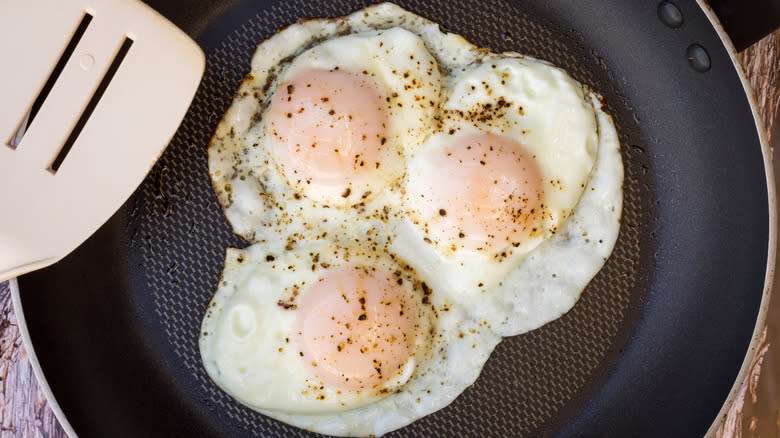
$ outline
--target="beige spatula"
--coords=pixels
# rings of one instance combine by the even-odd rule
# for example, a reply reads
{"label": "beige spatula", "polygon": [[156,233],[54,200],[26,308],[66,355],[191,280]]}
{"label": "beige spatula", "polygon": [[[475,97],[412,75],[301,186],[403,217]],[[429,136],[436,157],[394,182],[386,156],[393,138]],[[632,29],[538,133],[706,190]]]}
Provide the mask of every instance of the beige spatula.
{"label": "beige spatula", "polygon": [[60,259],[79,245],[116,211],[140,183],[173,135],[191,102],[204,70],[204,56],[197,44],[164,18],[137,0],[0,0],[0,281],[46,266]]}

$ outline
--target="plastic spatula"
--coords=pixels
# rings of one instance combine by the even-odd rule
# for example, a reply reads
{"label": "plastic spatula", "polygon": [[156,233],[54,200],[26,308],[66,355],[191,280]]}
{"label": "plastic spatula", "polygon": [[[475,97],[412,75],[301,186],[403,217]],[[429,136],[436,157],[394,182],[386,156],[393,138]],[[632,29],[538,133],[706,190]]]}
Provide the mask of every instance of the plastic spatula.
{"label": "plastic spatula", "polygon": [[196,43],[155,11],[137,0],[2,0],[0,4],[0,281],[46,266],[64,257],[93,233],[122,205],[141,182],[174,134],[192,100],[204,70],[204,55]]}

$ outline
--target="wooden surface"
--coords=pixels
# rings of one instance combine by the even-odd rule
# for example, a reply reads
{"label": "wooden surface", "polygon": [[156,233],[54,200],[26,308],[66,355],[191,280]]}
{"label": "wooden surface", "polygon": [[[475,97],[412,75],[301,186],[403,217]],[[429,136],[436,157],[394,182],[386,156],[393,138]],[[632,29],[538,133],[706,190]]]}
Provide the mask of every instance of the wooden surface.
{"label": "wooden surface", "polygon": [[[66,436],[53,414],[44,396],[39,388],[22,344],[11,303],[10,292],[6,282],[0,285],[0,438],[21,437],[61,438]],[[780,342],[780,296],[771,305],[769,323],[764,331],[758,357],[753,361],[751,377],[739,392],[739,398],[718,433],[719,437],[780,437],[780,346],[773,346],[774,341]],[[771,132],[780,101],[780,30],[740,54],[740,58],[751,81],[771,142],[780,146],[780,138],[772,138]]]}
{"label": "wooden surface", "polygon": [[16,318],[13,311],[8,283],[1,283],[0,288],[0,432],[0,438],[20,437],[31,438],[62,438],[66,437],[38,386],[35,376],[26,355],[16,323]]}

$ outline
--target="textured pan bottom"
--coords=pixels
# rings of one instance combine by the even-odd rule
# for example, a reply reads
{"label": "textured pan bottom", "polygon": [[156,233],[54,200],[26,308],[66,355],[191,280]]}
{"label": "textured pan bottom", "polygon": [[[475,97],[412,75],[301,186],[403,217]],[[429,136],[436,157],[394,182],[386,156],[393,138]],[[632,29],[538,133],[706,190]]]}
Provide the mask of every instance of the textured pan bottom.
{"label": "textured pan bottom", "polygon": [[[653,250],[648,231],[653,220],[652,195],[643,146],[633,142],[639,132],[628,102],[622,96],[603,63],[577,33],[545,19],[543,13],[506,1],[480,2],[469,0],[423,1],[397,1],[400,6],[439,22],[445,30],[460,33],[477,44],[496,50],[511,50],[548,60],[566,69],[574,77],[602,95],[620,133],[625,171],[623,221],[617,244],[607,264],[588,286],[577,305],[563,317],[527,334],[507,339],[497,347],[476,383],[450,406],[388,436],[512,435],[533,436],[549,433],[588,398],[610,368],[635,321],[648,280],[647,271]],[[205,146],[248,67],[255,45],[279,28],[301,18],[342,15],[367,4],[357,1],[313,2],[297,0],[244,14],[230,14],[229,22],[216,22],[217,26],[235,29],[221,40],[204,46],[207,62],[205,75],[192,107],[174,139],[135,197],[135,211],[131,219],[133,238],[142,249],[145,285],[135,285],[146,289],[154,298],[154,311],[170,344],[171,358],[181,369],[182,387],[243,436],[303,436],[307,433],[271,420],[239,404],[212,384],[201,364],[197,340],[204,309],[216,288],[226,247],[246,245],[231,233],[209,184]]]}

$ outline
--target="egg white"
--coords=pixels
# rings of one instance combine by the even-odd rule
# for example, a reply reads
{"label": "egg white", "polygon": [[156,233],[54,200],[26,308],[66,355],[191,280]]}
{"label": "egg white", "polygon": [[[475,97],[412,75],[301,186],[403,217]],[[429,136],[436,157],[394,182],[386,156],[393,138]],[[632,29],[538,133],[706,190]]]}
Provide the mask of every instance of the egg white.
{"label": "egg white", "polygon": [[431,313],[429,307],[420,305],[422,294],[411,290],[414,281],[403,282],[411,295],[421,295],[411,302],[418,305],[419,324],[414,359],[405,366],[404,373],[389,379],[383,386],[369,390],[343,390],[324,383],[307,372],[301,354],[301,346],[297,344],[295,320],[299,311],[296,303],[306,299],[307,287],[315,283],[325,272],[352,265],[376,267],[390,273],[401,270],[389,258],[380,254],[350,250],[321,241],[290,250],[279,248],[275,251],[265,245],[253,245],[245,249],[228,249],[221,281],[202,323],[200,349],[205,367],[212,379],[224,390],[251,407],[301,413],[330,412],[353,408],[376,400],[405,383],[428,347]]}
{"label": "egg white", "polygon": [[[404,208],[407,216],[394,230],[396,235],[389,250],[409,260],[435,281],[439,288],[455,291],[468,302],[480,293],[494,288],[514,270],[527,254],[556,233],[577,205],[591,175],[598,151],[600,139],[593,100],[586,89],[561,70],[545,62],[513,54],[487,56],[477,63],[454,70],[445,81],[448,97],[443,106],[442,125],[429,138],[423,148],[409,160],[405,186]],[[475,251],[461,248],[450,249],[451,243],[427,232],[425,219],[419,216],[428,187],[419,185],[427,172],[435,171],[436,164],[431,157],[456,137],[474,133],[488,133],[506,136],[517,140],[535,159],[541,174],[543,199],[541,231],[517,242],[506,242],[504,246]],[[611,177],[618,188],[622,182],[622,169]]]}
{"label": "egg white", "polygon": [[[540,168],[544,193],[546,236],[551,235],[569,214],[578,201],[593,167],[598,146],[598,134],[595,111],[587,96],[587,90],[564,71],[544,61],[515,54],[488,55],[476,63],[453,71],[448,78],[448,96],[444,104],[442,136],[454,129],[456,135],[472,131],[486,132],[508,136],[518,140],[535,159]],[[465,118],[460,112],[466,112]]]}
{"label": "egg white", "polygon": [[[216,193],[235,232],[258,245],[242,250],[228,250],[223,280],[204,319],[200,346],[206,368],[217,384],[244,404],[281,421],[324,434],[343,436],[383,435],[447,405],[474,382],[499,339],[537,328],[568,311],[609,256],[618,234],[622,199],[622,164],[614,124],[601,108],[598,97],[551,64],[513,53],[497,55],[474,45],[458,35],[442,32],[436,24],[387,2],[338,18],[303,21],[286,28],[259,45],[252,60],[252,69],[218,127],[209,148],[209,171]],[[333,394],[331,406],[316,400],[295,400],[262,379],[253,384],[233,375],[230,382],[219,380],[223,363],[252,356],[238,348],[215,347],[216,331],[229,332],[227,322],[231,309],[248,304],[248,297],[260,290],[268,302],[252,311],[283,328],[287,317],[271,298],[279,290],[269,285],[291,284],[308,278],[309,272],[260,268],[267,253],[300,261],[306,258],[312,245],[336,245],[379,255],[381,260],[408,263],[417,278],[431,286],[429,314],[433,331],[412,372],[382,397]],[[434,111],[420,116],[426,122],[415,126],[407,140],[398,141],[404,172],[388,176],[384,189],[329,205],[306,196],[298,197],[261,146],[262,114],[275,87],[287,74],[307,65],[336,66],[324,52],[338,53],[334,42],[348,34],[350,38],[376,41],[384,35],[399,35],[436,61],[438,76]],[[524,243],[498,262],[491,257],[462,251],[457,257],[424,240],[426,236],[411,222],[402,194],[404,185],[413,183],[414,174],[425,168],[425,149],[442,143],[451,128],[463,133],[482,131],[512,135],[525,145],[550,145],[549,133],[557,131],[558,117],[574,117],[577,129],[562,134],[576,136],[577,149],[564,169],[557,165],[568,150],[552,148],[552,153],[539,152],[540,167],[566,190],[545,189],[551,197],[544,235]],[[446,117],[454,111],[496,101],[501,97],[523,107],[524,114],[478,123],[458,117]],[[284,367],[296,368],[297,357],[284,358],[270,364],[259,360],[256,370],[283,370],[289,381],[301,380],[301,374]],[[270,341],[258,348],[278,352],[281,331],[269,330]],[[510,71],[516,80],[507,88],[501,72]],[[489,84],[482,94],[469,92],[471,86]],[[238,314],[239,328],[252,326],[250,321]],[[412,125],[405,112],[394,114]],[[313,51],[318,46],[333,47],[322,52]],[[572,143],[561,137],[552,143]],[[378,77],[384,78],[374,66],[369,66]],[[415,51],[416,61],[426,56]]]}
{"label": "egg white", "polygon": [[431,296],[438,314],[434,321],[435,330],[427,354],[406,383],[386,397],[366,405],[336,413],[304,415],[267,409],[257,409],[262,413],[291,425],[319,433],[336,436],[380,436],[403,427],[418,419],[444,408],[453,401],[477,379],[482,368],[501,337],[491,330],[486,320],[474,318],[465,308],[451,302],[434,291]]}
{"label": "egg white", "polygon": [[[250,407],[285,422],[323,433],[346,436],[374,434],[379,435],[407,424],[416,418],[446,406],[475,380],[499,337],[484,327],[488,323],[471,318],[464,309],[451,302],[446,296],[429,290],[430,301],[418,290],[409,292],[417,295],[419,322],[414,354],[401,373],[387,380],[381,387],[363,390],[346,390],[329,386],[307,372],[294,336],[297,307],[279,305],[287,302],[293,289],[301,291],[296,301],[306,300],[306,285],[314,283],[323,271],[349,265],[373,266],[388,272],[403,271],[404,285],[415,284],[414,272],[391,260],[388,255],[350,250],[322,242],[300,246],[293,250],[273,249],[265,245],[253,245],[245,249],[228,249],[221,282],[209,306],[201,327],[200,350],[205,368],[214,382],[233,397]],[[311,268],[316,254],[316,269]]]}
{"label": "egg white", "polygon": [[390,250],[406,258],[418,271],[420,276],[435,289],[448,291],[452,300],[468,308],[472,316],[490,321],[492,330],[504,337],[528,332],[558,318],[572,308],[589,282],[605,263],[612,251],[619,232],[622,203],[623,170],[618,137],[612,119],[602,110],[598,96],[589,93],[587,98],[594,109],[598,123],[598,143],[596,160],[586,186],[571,213],[556,232],[537,244],[531,251],[507,258],[501,262],[467,253],[456,258],[446,258],[432,245],[424,241],[419,229],[406,220],[398,226]]}
{"label": "egg white", "polygon": [[[215,191],[235,232],[251,242],[262,242],[284,233],[293,240],[314,239],[326,232],[334,240],[349,241],[355,235],[354,224],[363,223],[362,234],[372,228],[382,228],[386,219],[385,206],[397,203],[397,186],[404,172],[405,160],[423,141],[439,106],[440,74],[436,61],[418,36],[402,28],[371,30],[344,36],[335,36],[341,27],[315,21],[292,26],[261,44],[253,59],[253,69],[249,79],[242,84],[236,100],[221,121],[209,147],[209,169]],[[369,162],[370,172],[365,178],[337,187],[325,188],[285,178],[270,151],[270,137],[263,114],[275,87],[302,71],[313,70],[336,70],[367,76],[387,94],[388,134],[381,165]],[[330,35],[334,37],[303,51],[311,39]],[[297,54],[292,61],[276,65],[280,56]],[[268,92],[263,90],[269,82]]]}

